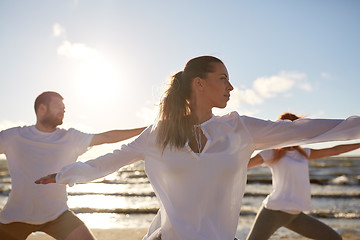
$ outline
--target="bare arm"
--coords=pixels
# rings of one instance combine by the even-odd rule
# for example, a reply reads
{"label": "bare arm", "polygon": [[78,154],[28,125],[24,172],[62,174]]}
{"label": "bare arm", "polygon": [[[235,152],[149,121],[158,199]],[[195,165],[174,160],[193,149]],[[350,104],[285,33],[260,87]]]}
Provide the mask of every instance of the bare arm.
{"label": "bare arm", "polygon": [[262,155],[257,154],[257,155],[251,158],[248,164],[248,168],[252,168],[260,165],[263,163],[264,163],[264,159],[260,156]]}
{"label": "bare arm", "polygon": [[311,149],[311,154],[310,152],[309,160],[321,158],[338,155],[342,153],[345,153],[360,148],[360,143],[356,143],[354,144],[348,144],[335,146],[330,148],[322,149]]}
{"label": "bare arm", "polygon": [[93,146],[108,143],[114,143],[125,140],[138,135],[147,127],[143,127],[141,128],[132,129],[124,130],[114,130],[101,133],[97,134],[95,134],[89,146]]}

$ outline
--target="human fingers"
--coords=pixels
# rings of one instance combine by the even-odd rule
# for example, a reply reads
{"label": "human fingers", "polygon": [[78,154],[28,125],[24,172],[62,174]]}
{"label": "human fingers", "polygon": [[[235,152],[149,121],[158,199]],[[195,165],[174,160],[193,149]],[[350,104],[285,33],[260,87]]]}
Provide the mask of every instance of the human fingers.
{"label": "human fingers", "polygon": [[43,184],[56,183],[56,174],[50,174],[35,181],[36,184]]}

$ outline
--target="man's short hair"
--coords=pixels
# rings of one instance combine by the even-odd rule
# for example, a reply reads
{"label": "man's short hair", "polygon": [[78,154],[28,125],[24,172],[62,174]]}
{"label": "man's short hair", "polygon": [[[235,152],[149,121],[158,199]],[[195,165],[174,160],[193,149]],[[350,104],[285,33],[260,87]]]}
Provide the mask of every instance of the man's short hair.
{"label": "man's short hair", "polygon": [[46,104],[44,105],[48,106],[52,98],[61,98],[59,99],[63,100],[63,98],[59,93],[50,91],[48,91],[41,93],[36,99],[34,105],[35,112],[36,114],[41,103],[42,104]]}

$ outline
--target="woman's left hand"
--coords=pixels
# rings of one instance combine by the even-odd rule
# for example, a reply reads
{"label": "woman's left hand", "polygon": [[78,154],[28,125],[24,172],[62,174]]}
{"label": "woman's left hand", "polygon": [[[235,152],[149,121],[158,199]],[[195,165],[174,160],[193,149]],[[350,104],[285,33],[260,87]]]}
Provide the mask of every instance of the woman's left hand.
{"label": "woman's left hand", "polygon": [[35,181],[36,184],[43,184],[56,183],[56,173],[52,174],[51,174],[41,178]]}

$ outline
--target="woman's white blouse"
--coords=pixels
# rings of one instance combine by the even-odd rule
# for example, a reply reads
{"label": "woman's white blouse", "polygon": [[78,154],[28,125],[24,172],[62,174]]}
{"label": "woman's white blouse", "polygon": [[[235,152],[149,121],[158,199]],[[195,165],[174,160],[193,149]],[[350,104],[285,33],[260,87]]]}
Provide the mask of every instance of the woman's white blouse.
{"label": "woman's white blouse", "polygon": [[239,116],[236,111],[224,116],[215,116],[200,125],[207,138],[207,142],[201,154],[195,154],[187,144],[180,150],[168,147],[163,151],[156,143],[157,128],[150,127],[132,142],[111,153],[83,163],[79,162],[66,166],[57,174],[56,182],[64,184],[84,183],[102,177],[119,169],[124,166],[139,160],[145,160],[145,170],[159,200],[160,204],[160,211],[144,239],[151,239],[161,232],[161,240],[219,240],[233,240],[236,232],[242,199],[246,182],[247,164],[254,150],[320,141],[353,139],[360,137],[360,117],[352,117],[346,120],[319,120],[302,119],[294,122],[288,121],[266,121],[245,116]]}
{"label": "woman's white blouse", "polygon": [[[272,179],[273,191],[267,196],[263,202],[263,204],[267,209],[298,212],[311,210],[311,191],[308,166],[308,159],[306,158],[296,150],[292,150],[286,151],[285,155],[276,163],[271,163],[274,152],[273,150],[265,150],[259,153],[264,160],[264,164],[270,168],[272,173]],[[307,156],[310,156],[311,149],[307,148],[303,149]]]}

